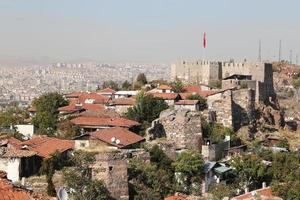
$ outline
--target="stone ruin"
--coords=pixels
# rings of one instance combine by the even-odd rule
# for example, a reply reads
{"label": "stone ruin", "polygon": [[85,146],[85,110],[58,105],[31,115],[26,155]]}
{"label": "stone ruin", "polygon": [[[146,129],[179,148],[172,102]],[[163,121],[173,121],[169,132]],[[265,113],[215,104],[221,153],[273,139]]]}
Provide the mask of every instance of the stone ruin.
{"label": "stone ruin", "polygon": [[165,138],[165,146],[173,146],[176,150],[180,150],[187,149],[201,151],[202,139],[201,114],[201,112],[197,111],[191,111],[182,109],[178,110],[168,109],[161,112],[159,118],[153,121],[151,127],[146,130],[146,140],[149,141],[155,140],[159,138]]}

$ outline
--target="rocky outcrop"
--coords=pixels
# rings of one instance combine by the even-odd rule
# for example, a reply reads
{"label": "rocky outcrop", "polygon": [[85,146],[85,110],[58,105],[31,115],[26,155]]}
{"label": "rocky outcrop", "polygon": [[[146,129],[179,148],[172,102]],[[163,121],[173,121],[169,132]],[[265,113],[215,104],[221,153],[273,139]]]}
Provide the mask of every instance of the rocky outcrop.
{"label": "rocky outcrop", "polygon": [[200,150],[202,141],[201,113],[197,111],[167,109],[167,110],[161,112],[160,117],[152,122],[152,126],[146,131],[148,141],[157,139],[158,138],[165,138],[169,142],[175,142],[175,149],[187,149]]}

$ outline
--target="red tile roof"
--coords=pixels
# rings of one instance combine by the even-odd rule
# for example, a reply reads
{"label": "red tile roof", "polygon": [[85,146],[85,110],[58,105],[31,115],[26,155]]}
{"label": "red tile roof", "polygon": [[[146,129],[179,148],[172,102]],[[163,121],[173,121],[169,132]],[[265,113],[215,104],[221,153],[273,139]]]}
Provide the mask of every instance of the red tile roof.
{"label": "red tile roof", "polygon": [[31,157],[37,154],[35,151],[26,150],[22,150],[10,148],[3,148],[1,149],[3,154],[2,153],[1,157],[8,158],[16,158]]}
{"label": "red tile roof", "polygon": [[152,94],[155,98],[156,97],[166,100],[174,100],[178,98],[180,96],[176,93],[151,93],[151,96]]}
{"label": "red tile roof", "polygon": [[264,188],[253,191],[239,196],[233,198],[233,200],[251,200],[254,198],[252,197],[258,196],[262,198],[262,197],[267,198],[272,198],[276,197],[272,195],[272,191],[270,187],[266,187],[268,188]]}
{"label": "red tile roof", "polygon": [[115,111],[111,109],[104,109],[100,110],[88,110],[80,114],[80,116],[91,117],[109,118],[121,118],[121,115]]}
{"label": "red tile roof", "polygon": [[177,102],[175,102],[175,105],[195,105],[199,103],[199,100],[180,100]]}
{"label": "red tile roof", "polygon": [[49,137],[41,135],[42,136],[36,136],[29,140],[22,142],[22,146],[27,145],[28,149],[28,150],[37,152],[37,155],[43,158],[48,158],[52,156],[50,155],[56,152],[56,151],[61,152],[61,153],[71,149],[74,147],[74,141],[70,140],[64,140],[52,137]]}
{"label": "red tile roof", "polygon": [[83,110],[101,110],[106,108],[102,105],[98,104],[91,104],[83,103],[79,105],[74,104],[76,103],[72,103],[66,106],[62,107],[61,107],[57,110],[61,111],[72,112]]}
{"label": "red tile roof", "polygon": [[79,106],[76,106],[75,104],[72,104],[58,108],[58,111],[72,112],[75,111],[73,112],[78,111],[83,109],[83,108]]}
{"label": "red tile roof", "polygon": [[194,93],[192,92],[198,93],[202,92],[202,90],[200,86],[192,85],[187,85],[189,86],[184,86],[182,89],[183,92],[190,93]]}
{"label": "red tile roof", "polygon": [[7,180],[6,177],[6,173],[2,171],[1,170],[0,181],[0,200],[34,200],[34,198],[32,198],[29,192],[24,189],[19,188],[12,185],[12,183]]}
{"label": "red tile roof", "polygon": [[77,98],[84,92],[72,92],[74,93],[66,94],[65,97],[68,98]]}
{"label": "red tile roof", "polygon": [[83,104],[83,108],[86,110],[93,110],[97,111],[98,110],[102,110],[106,108],[102,105],[96,104]]}
{"label": "red tile roof", "polygon": [[86,103],[84,102],[88,99],[92,99],[95,101],[92,103],[97,104],[103,104],[108,103],[109,99],[108,97],[95,93],[82,93],[79,97],[79,102],[82,103]]}
{"label": "red tile roof", "polygon": [[110,104],[113,105],[130,105],[134,106],[136,102],[134,98],[119,98],[112,100]]}
{"label": "red tile roof", "polygon": [[123,127],[130,127],[134,126],[139,125],[139,123],[135,121],[123,118],[111,118],[95,117],[91,117],[81,116],[71,120],[71,122],[77,125],[86,126],[104,126]]}
{"label": "red tile roof", "polygon": [[157,87],[157,89],[164,90],[171,90],[172,88],[170,86],[166,85],[161,85]]}
{"label": "red tile roof", "polygon": [[202,90],[200,86],[190,85],[188,86],[184,86],[182,90],[183,90],[183,93],[180,93],[181,97],[185,99],[186,99],[187,95],[189,96],[190,95],[196,93],[203,97],[206,97],[214,93],[216,91],[208,90]]}
{"label": "red tile roof", "polygon": [[[140,142],[144,140],[144,138],[132,132],[125,128],[117,127],[115,128],[110,128],[104,129],[90,134],[94,137],[100,140],[117,147],[120,148],[124,148],[130,145]],[[115,138],[115,141],[119,139],[120,143],[112,142],[111,138]]]}
{"label": "red tile roof", "polygon": [[105,94],[109,93],[113,94],[117,92],[116,91],[108,87],[109,88],[106,88],[98,91],[96,92],[100,94],[103,93],[107,93]]}

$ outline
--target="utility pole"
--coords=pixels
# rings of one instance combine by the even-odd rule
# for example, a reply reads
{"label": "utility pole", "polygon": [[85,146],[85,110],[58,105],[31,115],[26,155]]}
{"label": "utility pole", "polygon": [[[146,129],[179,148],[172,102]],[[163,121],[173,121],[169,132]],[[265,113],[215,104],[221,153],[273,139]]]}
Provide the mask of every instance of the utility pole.
{"label": "utility pole", "polygon": [[282,49],[281,42],[283,41],[279,40],[279,62],[281,62],[281,47]]}
{"label": "utility pole", "polygon": [[259,48],[258,57],[258,61],[261,62],[262,61],[261,50],[261,39],[259,39]]}

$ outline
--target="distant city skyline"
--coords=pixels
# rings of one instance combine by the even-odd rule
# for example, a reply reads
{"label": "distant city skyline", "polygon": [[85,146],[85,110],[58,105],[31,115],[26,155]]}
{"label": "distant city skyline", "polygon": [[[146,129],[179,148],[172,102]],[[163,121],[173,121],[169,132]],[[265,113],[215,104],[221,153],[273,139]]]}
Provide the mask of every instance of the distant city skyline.
{"label": "distant city skyline", "polygon": [[13,60],[52,61],[68,61],[75,60],[79,62],[90,60],[102,62],[168,62],[184,59],[203,59],[202,40],[203,32],[206,32],[207,46],[205,53],[205,59],[214,60],[228,60],[232,58],[236,60],[258,60],[259,42],[261,40],[261,50],[262,60],[278,60],[279,54],[279,40],[282,41],[281,59],[290,60],[290,49],[293,53],[293,61],[296,62],[296,55],[300,53],[300,29],[298,25],[300,17],[298,10],[300,2],[296,0],[281,1],[277,0],[253,0],[249,1],[233,0],[213,0],[209,1],[199,0],[126,0],[111,0],[107,1],[101,0],[53,0],[49,1],[31,0],[2,0],[0,4],[0,63],[10,62]]}

